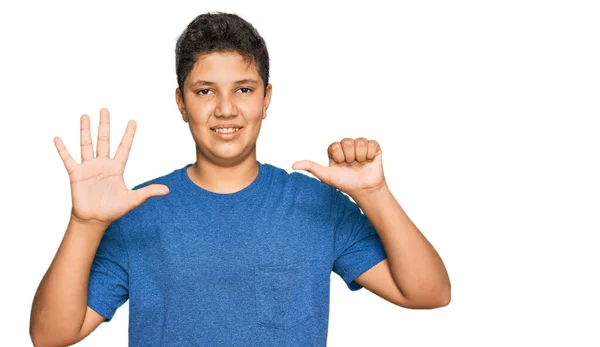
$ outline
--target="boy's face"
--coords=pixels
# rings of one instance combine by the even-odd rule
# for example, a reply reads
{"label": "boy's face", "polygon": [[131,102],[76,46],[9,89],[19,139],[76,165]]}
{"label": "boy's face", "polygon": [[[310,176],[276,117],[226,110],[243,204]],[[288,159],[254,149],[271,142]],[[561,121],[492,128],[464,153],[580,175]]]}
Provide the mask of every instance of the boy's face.
{"label": "boy's face", "polygon": [[[249,64],[243,61],[241,55],[234,53],[211,53],[200,57],[187,77],[184,82],[183,90],[185,103],[180,95],[182,91],[177,88],[176,93],[176,100],[184,121],[188,123],[197,148],[203,156],[215,161],[226,162],[242,160],[254,151],[256,141],[271,98],[271,84],[267,84],[267,94],[264,93],[263,81],[257,71],[256,64]],[[223,124],[240,129],[233,133],[217,132],[214,128]]]}

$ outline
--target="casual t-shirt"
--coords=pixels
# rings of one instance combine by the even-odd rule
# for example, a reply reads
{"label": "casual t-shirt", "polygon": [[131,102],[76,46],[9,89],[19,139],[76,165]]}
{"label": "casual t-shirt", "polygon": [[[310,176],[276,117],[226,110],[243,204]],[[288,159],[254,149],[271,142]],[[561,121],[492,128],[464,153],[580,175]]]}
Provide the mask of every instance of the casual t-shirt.
{"label": "casual t-shirt", "polygon": [[260,171],[251,184],[238,192],[227,194],[215,193],[202,188],[191,181],[186,170],[189,164],[168,174],[138,185],[134,190],[153,183],[166,184],[171,191],[168,195],[151,198],[110,225],[104,234],[94,259],[89,279],[88,306],[110,321],[118,308],[129,299],[129,346],[325,346],[327,339],[331,272],[338,274],[352,291],[362,289],[353,279],[387,257],[383,246],[373,226],[355,203],[339,190],[300,172],[289,173],[278,167],[257,161]]}

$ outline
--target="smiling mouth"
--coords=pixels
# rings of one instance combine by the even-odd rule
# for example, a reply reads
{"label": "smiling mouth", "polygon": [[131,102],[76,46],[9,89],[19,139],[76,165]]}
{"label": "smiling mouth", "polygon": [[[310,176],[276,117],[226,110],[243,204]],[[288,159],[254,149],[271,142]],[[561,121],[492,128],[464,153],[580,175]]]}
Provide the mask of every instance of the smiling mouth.
{"label": "smiling mouth", "polygon": [[210,130],[216,133],[223,134],[225,134],[234,133],[240,130],[242,128],[218,128],[216,129],[212,129]]}

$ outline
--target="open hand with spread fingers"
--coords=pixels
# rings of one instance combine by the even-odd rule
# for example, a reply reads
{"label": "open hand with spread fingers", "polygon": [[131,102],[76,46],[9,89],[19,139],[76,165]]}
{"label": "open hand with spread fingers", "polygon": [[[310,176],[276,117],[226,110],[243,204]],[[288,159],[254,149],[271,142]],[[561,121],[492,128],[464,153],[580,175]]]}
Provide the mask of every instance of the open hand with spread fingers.
{"label": "open hand with spread fingers", "polygon": [[80,119],[81,129],[80,137],[81,151],[81,163],[77,164],[66,149],[60,137],[54,137],[54,143],[67,170],[70,179],[72,202],[71,218],[83,223],[101,224],[106,226],[135,208],[151,197],[169,194],[168,186],[158,184],[154,184],[135,190],[128,189],[124,181],[123,174],[129,155],[136,129],[136,122],[131,119],[128,123],[125,132],[113,159],[110,158],[110,121],[109,110],[102,108],[100,112],[97,147],[95,158],[93,147],[90,126],[90,119],[88,115],[82,115]]}
{"label": "open hand with spread fingers", "polygon": [[291,166],[295,170],[304,170],[309,172],[323,182],[346,193],[352,197],[367,193],[376,191],[386,186],[382,163],[382,151],[378,142],[374,140],[368,140],[362,136],[354,140],[350,138],[345,138],[338,142],[333,142],[328,148],[329,166],[323,166],[312,161],[306,160],[296,162]]}

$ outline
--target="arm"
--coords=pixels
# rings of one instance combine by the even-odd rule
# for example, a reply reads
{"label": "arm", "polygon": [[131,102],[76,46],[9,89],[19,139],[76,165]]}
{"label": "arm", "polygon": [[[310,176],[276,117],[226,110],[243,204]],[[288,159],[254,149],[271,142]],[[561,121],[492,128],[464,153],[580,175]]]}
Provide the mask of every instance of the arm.
{"label": "arm", "polygon": [[[71,218],[60,246],[48,270],[41,281],[33,301],[30,320],[30,336],[36,346],[70,345],[82,339],[92,332],[105,319],[88,306],[90,273],[96,256],[103,240],[106,240],[105,249],[109,258],[122,250],[112,234],[106,232],[113,223],[151,197],[169,194],[168,186],[155,184],[135,190],[129,190],[125,184],[123,174],[130,152],[137,124],[133,121],[128,122],[127,127],[114,157],[110,159],[110,119],[108,110],[101,108],[96,157],[94,154],[90,129],[89,116],[83,115],[80,119],[81,164],[77,164],[59,137],[54,137],[54,143],[69,175],[72,200]],[[115,293],[111,287],[105,295],[113,299],[117,295],[120,301],[124,296],[123,292]],[[114,303],[113,308],[121,302]]]}
{"label": "arm", "polygon": [[364,191],[351,197],[356,202],[375,228],[385,248],[387,259],[378,264],[361,275],[355,281],[371,291],[401,306],[412,308],[432,308],[445,306],[450,302],[451,294],[449,277],[441,258],[433,247],[412,222],[394,197],[385,182],[376,190]]}
{"label": "arm", "polygon": [[71,216],[66,232],[55,256],[48,270],[44,276],[38,288],[33,301],[30,319],[30,336],[35,346],[68,345],[78,342],[94,330],[105,319],[87,307],[88,283],[92,261],[103,234],[107,226],[101,223],[82,222]]}
{"label": "arm", "polygon": [[371,223],[378,235],[387,257],[353,280],[353,281],[389,301],[408,308],[433,308],[447,305],[450,300],[450,281],[443,262],[433,247],[410,220],[389,190],[383,173],[382,152],[378,142],[374,140],[345,138],[340,142],[334,142],[328,147],[329,167],[323,166],[309,160],[295,162],[291,168],[309,171],[325,183],[350,195]]}

